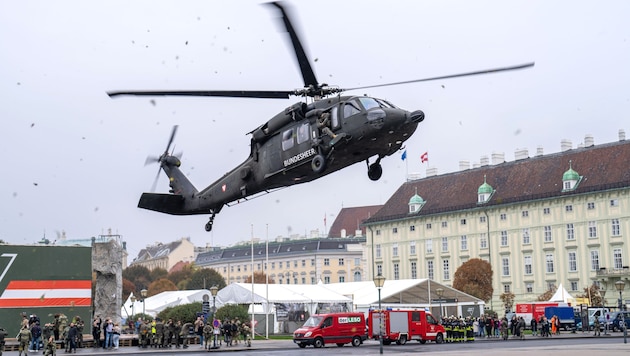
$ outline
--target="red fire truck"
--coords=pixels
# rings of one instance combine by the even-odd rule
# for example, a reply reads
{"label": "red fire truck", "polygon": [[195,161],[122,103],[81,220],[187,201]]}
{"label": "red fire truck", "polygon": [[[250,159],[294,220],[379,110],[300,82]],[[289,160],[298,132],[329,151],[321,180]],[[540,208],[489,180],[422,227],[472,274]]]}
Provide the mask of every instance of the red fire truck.
{"label": "red fire truck", "polygon": [[369,337],[378,341],[382,334],[383,345],[388,345],[393,342],[402,345],[411,340],[415,340],[423,344],[429,341],[434,341],[439,344],[444,341],[445,329],[432,314],[423,310],[388,310],[380,311],[376,310],[370,310],[368,320]]}

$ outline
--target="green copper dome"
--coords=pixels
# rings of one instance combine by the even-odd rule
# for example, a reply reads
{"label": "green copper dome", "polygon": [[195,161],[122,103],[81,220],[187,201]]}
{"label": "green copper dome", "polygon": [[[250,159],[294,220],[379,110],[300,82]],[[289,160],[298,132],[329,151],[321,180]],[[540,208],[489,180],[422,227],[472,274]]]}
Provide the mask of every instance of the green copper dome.
{"label": "green copper dome", "polygon": [[579,175],[576,171],[571,168],[568,169],[563,175],[563,181],[567,181],[567,180],[571,181],[575,181],[579,180],[580,176]]}
{"label": "green copper dome", "polygon": [[420,196],[416,193],[414,196],[413,195],[409,201],[409,205],[421,205],[425,203],[425,202],[421,196]]}
{"label": "green copper dome", "polygon": [[478,189],[478,194],[491,194],[494,190],[491,185],[490,185],[486,182],[486,178],[484,175],[484,182]]}

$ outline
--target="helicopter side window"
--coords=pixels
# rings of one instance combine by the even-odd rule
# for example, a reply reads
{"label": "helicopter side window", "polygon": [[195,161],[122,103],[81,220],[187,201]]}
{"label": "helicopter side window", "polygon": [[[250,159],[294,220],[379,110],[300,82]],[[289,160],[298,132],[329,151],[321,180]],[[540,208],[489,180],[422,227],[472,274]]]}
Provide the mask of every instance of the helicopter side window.
{"label": "helicopter side window", "polygon": [[357,114],[361,111],[358,106],[355,100],[352,101],[346,102],[344,106],[344,118]]}
{"label": "helicopter side window", "polygon": [[338,114],[338,109],[336,106],[331,109],[331,126],[333,130],[338,129],[340,126],[340,122]]}
{"label": "helicopter side window", "polygon": [[310,129],[310,125],[307,123],[303,123],[305,124],[300,125],[297,130],[297,141],[298,145],[307,141],[311,138],[309,137]]}
{"label": "helicopter side window", "polygon": [[282,135],[282,149],[285,151],[293,147],[294,145],[293,133],[293,129],[289,129],[289,130],[284,131]]}

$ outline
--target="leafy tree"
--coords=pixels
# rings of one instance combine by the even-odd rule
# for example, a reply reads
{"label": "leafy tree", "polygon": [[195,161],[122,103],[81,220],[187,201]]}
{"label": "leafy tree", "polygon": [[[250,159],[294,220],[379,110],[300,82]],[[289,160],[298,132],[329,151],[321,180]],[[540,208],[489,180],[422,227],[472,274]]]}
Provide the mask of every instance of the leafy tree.
{"label": "leafy tree", "polygon": [[[266,284],[265,279],[268,279],[267,283],[272,284],[276,283],[262,271],[255,271],[254,274],[254,283]],[[251,276],[248,276],[244,281],[244,283],[251,283]]]}
{"label": "leafy tree", "polygon": [[249,320],[250,317],[248,313],[248,307],[245,305],[227,304],[229,305],[225,305],[217,310],[215,318],[222,320],[230,320],[234,319],[238,317],[241,321],[245,320]]}
{"label": "leafy tree", "polygon": [[192,274],[194,272],[192,264],[186,264],[182,269],[168,274],[167,277],[170,280],[181,290],[186,289],[186,285]]}
{"label": "leafy tree", "polygon": [[576,295],[576,298],[588,298],[589,300],[589,305],[591,306],[602,307],[603,305],[603,298],[600,292],[600,290],[599,286],[593,283],[591,286],[587,287],[584,288],[584,293],[580,295]]}
{"label": "leafy tree", "polygon": [[125,278],[123,278],[122,283],[122,300],[125,302],[133,291],[135,295],[136,288],[133,282]]}
{"label": "leafy tree", "polygon": [[157,267],[151,271],[150,270],[150,275],[151,281],[156,281],[163,278],[166,278],[168,274],[168,272],[166,269]]}
{"label": "leafy tree", "polygon": [[539,301],[548,301],[552,298],[555,293],[557,289],[558,288],[554,285],[548,290],[544,293],[538,296],[537,299]]}
{"label": "leafy tree", "polygon": [[478,258],[473,258],[462,264],[456,271],[454,275],[453,288],[457,289],[465,293],[469,294],[487,302],[491,299],[493,294],[492,277],[492,268],[489,262]]}
{"label": "leafy tree", "polygon": [[225,280],[218,271],[212,268],[199,268],[193,272],[186,286],[186,290],[204,289],[208,289],[215,284],[219,289],[225,288],[226,284]]}
{"label": "leafy tree", "polygon": [[150,284],[148,288],[148,292],[147,294],[149,297],[160,293],[166,291],[174,291],[178,290],[176,286],[169,280],[165,278],[163,278],[155,281]]}
{"label": "leafy tree", "polygon": [[[511,292],[507,292],[500,295],[500,298],[504,305],[506,312],[509,308],[510,310],[512,309],[514,305],[515,295]],[[507,307],[510,306],[510,308]]]}
{"label": "leafy tree", "polygon": [[148,287],[152,280],[151,277],[151,273],[146,267],[139,265],[133,265],[123,270],[122,276],[130,281],[135,285],[137,290],[140,290]]}
{"label": "leafy tree", "polygon": [[202,302],[195,302],[191,303],[174,307],[169,307],[160,312],[160,313],[156,316],[162,320],[166,320],[171,319],[174,321],[182,320],[182,323],[190,322],[194,322],[197,317],[197,313],[201,313],[202,309]]}

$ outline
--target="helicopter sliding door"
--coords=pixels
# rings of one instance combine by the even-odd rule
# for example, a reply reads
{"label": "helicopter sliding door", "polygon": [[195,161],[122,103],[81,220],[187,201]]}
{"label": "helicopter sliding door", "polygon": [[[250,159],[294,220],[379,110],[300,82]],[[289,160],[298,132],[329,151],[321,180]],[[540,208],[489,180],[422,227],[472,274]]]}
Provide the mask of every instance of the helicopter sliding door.
{"label": "helicopter sliding door", "polygon": [[312,147],[311,132],[311,126],[308,122],[304,122],[283,131],[281,136],[282,140],[282,156],[284,168],[288,170],[309,162],[312,157],[317,153]]}

